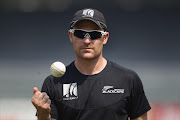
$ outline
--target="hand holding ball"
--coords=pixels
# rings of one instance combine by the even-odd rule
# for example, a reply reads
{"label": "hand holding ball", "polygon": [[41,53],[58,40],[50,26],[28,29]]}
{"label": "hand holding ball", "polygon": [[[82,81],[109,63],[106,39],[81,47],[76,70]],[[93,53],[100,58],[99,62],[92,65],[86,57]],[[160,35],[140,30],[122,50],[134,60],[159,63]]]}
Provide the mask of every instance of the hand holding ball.
{"label": "hand holding ball", "polygon": [[58,62],[54,62],[51,66],[50,69],[50,73],[55,77],[62,77],[65,73],[66,69],[65,65],[61,62],[57,61]]}

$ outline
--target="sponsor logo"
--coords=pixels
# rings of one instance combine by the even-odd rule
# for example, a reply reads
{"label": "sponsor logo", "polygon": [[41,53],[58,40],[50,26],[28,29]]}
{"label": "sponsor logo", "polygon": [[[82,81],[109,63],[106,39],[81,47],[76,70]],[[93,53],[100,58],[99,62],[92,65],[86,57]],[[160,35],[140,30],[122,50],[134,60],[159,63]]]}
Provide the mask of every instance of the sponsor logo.
{"label": "sponsor logo", "polygon": [[63,100],[73,100],[78,98],[77,89],[77,83],[71,83],[69,84],[63,84]]}
{"label": "sponsor logo", "polygon": [[118,94],[122,93],[123,94],[124,93],[124,89],[118,89],[113,87],[115,86],[104,86],[102,90],[102,93],[106,94],[107,93],[117,93],[115,94],[119,93]]}
{"label": "sponsor logo", "polygon": [[94,10],[89,9],[85,9],[84,11],[83,9],[82,17],[89,17],[93,18],[94,14]]}

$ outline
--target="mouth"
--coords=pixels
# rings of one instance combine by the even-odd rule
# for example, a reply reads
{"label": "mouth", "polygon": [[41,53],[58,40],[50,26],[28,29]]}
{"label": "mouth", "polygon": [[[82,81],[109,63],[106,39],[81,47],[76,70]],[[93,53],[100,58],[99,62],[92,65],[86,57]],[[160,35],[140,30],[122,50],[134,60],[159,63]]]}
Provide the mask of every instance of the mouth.
{"label": "mouth", "polygon": [[93,48],[86,47],[81,49],[88,49],[86,50],[91,49]]}
{"label": "mouth", "polygon": [[92,51],[92,48],[82,48],[82,50],[88,52]]}

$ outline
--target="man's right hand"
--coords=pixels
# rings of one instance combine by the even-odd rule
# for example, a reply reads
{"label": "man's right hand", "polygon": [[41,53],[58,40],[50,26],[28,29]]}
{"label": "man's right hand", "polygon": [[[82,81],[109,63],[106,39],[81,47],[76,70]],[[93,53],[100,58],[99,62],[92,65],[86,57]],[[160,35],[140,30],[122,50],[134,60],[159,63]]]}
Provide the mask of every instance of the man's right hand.
{"label": "man's right hand", "polygon": [[35,107],[37,109],[37,113],[38,119],[39,120],[42,118],[43,120],[47,120],[45,119],[49,120],[50,118],[50,104],[51,102],[48,95],[44,92],[41,92],[37,89],[39,88],[34,87],[34,91],[33,94],[34,94],[32,98],[32,103]]}

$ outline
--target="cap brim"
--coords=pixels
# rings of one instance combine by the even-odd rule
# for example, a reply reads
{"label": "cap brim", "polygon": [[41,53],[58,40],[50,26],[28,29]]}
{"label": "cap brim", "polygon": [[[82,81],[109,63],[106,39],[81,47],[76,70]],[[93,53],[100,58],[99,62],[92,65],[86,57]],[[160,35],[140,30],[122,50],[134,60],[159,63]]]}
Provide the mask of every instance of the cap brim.
{"label": "cap brim", "polygon": [[107,28],[105,24],[104,24],[99,21],[93,20],[95,19],[88,18],[85,18],[81,19],[74,21],[71,22],[71,27],[72,27],[78,22],[84,20],[89,20],[93,22],[99,26],[100,28],[105,29]]}

